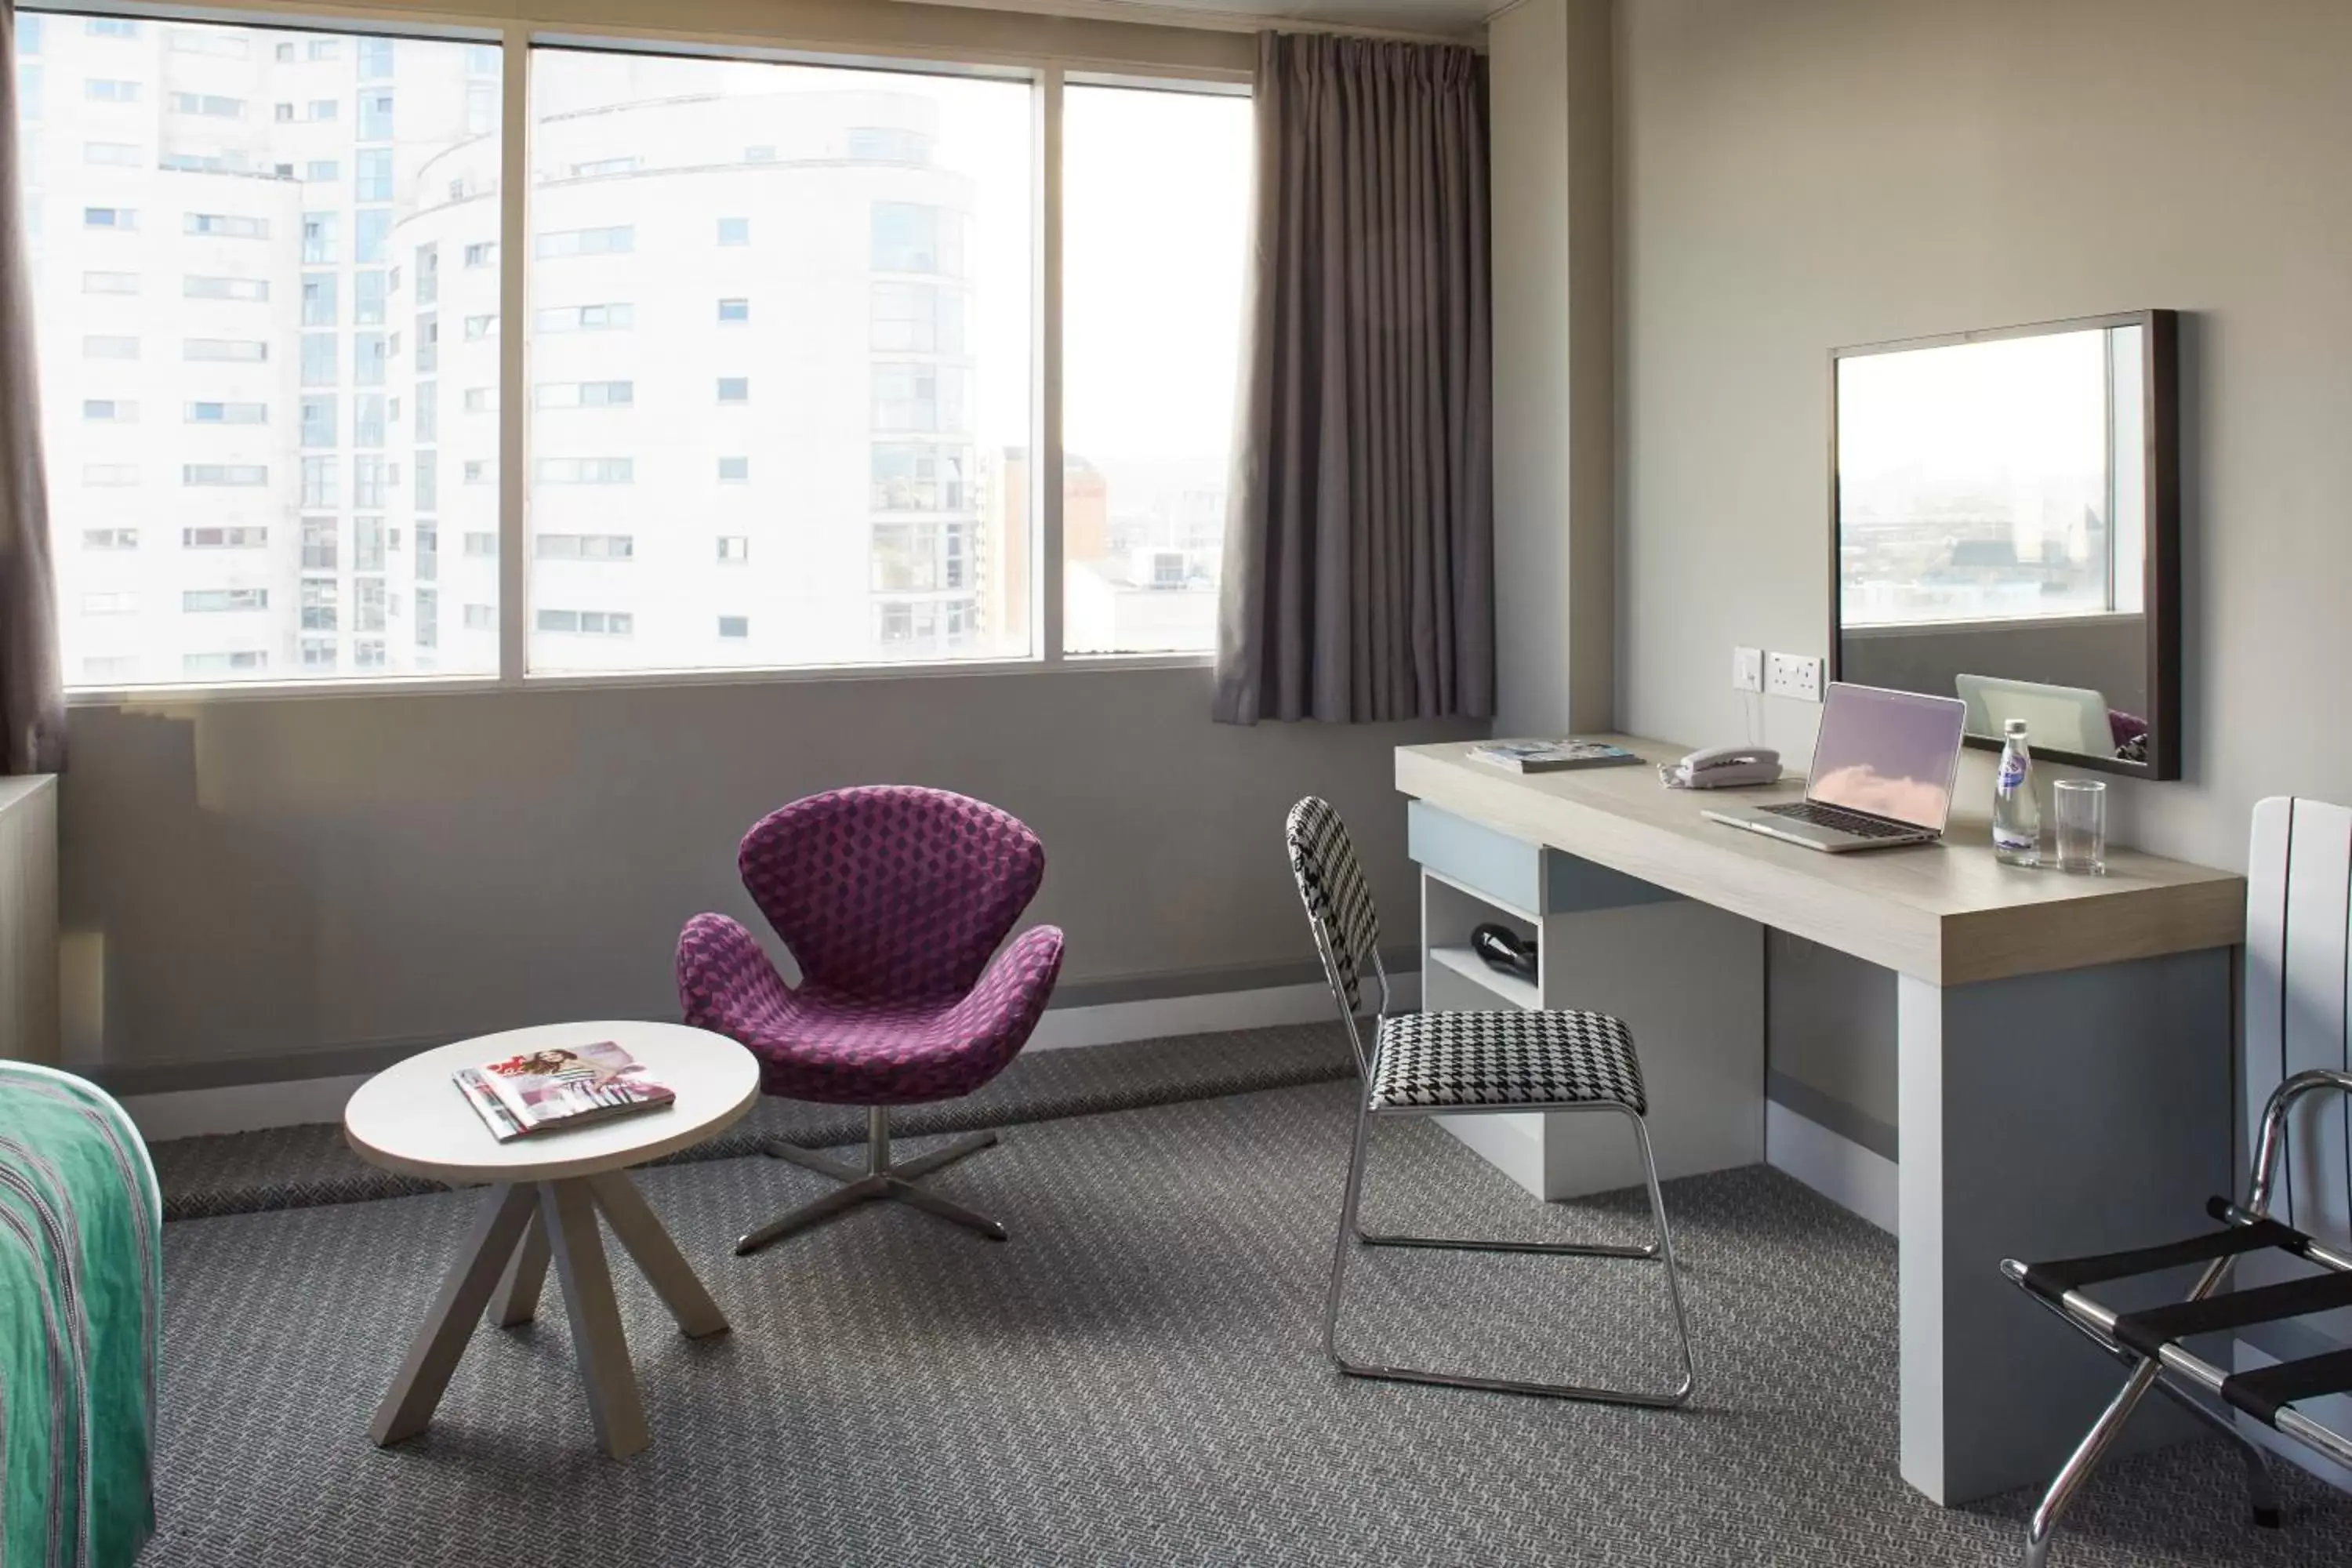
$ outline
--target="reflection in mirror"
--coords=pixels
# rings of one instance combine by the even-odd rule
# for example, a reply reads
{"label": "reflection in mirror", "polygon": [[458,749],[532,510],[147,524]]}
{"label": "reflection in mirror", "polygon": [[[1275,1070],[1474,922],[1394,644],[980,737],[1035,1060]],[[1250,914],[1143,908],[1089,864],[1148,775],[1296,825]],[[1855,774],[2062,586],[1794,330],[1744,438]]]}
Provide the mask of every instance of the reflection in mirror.
{"label": "reflection in mirror", "polygon": [[2117,771],[2175,776],[2171,544],[2171,313],[2147,313],[1839,352],[1835,359],[1836,674],[1841,680],[1962,699],[1970,739],[1997,746],[2006,720],[2025,719],[2033,749]]}

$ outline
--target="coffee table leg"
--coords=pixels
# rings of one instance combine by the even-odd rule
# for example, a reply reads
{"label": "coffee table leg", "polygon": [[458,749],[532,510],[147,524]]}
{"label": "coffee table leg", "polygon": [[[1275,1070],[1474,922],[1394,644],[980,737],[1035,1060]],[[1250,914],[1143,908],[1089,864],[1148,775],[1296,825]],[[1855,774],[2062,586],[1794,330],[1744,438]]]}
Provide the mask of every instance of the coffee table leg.
{"label": "coffee table leg", "polygon": [[698,1338],[728,1331],[728,1321],[625,1172],[609,1172],[585,1179],[612,1229],[671,1311],[687,1337]]}
{"label": "coffee table leg", "polygon": [[458,1258],[446,1276],[437,1299],[370,1426],[371,1436],[380,1447],[396,1443],[421,1431],[427,1424],[532,1214],[533,1190],[500,1184],[488,1190]]}
{"label": "coffee table leg", "polygon": [[499,1328],[516,1328],[530,1322],[534,1317],[550,1258],[550,1248],[544,1224],[535,1206],[525,1233],[509,1262],[489,1307],[490,1321]]}
{"label": "coffee table leg", "polygon": [[577,1359],[599,1441],[612,1458],[623,1458],[646,1447],[649,1436],[607,1265],[592,1193],[586,1179],[575,1178],[541,1184],[538,1189],[541,1215],[562,1286]]}

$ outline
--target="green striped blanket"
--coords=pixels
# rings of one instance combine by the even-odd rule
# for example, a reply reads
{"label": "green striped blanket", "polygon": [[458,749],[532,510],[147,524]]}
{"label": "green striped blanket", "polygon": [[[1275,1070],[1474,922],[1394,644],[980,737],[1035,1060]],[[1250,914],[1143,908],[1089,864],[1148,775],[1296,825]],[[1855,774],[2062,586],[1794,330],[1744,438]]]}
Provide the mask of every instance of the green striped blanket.
{"label": "green striped blanket", "polygon": [[120,1106],[100,1090],[67,1073],[0,1060],[0,1568],[109,1568],[132,1563],[153,1530],[152,1467],[161,1321],[160,1192],[142,1142]]}

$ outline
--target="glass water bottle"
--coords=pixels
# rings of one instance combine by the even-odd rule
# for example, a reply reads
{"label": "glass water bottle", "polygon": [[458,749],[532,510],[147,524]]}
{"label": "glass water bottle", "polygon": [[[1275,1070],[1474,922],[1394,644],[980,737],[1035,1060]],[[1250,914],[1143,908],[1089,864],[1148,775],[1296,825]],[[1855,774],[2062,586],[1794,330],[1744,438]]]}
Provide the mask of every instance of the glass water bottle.
{"label": "glass water bottle", "polygon": [[2004,724],[2004,742],[1994,792],[1992,837],[1997,857],[2003,863],[2030,867],[2038,865],[2041,821],[2032,774],[2026,721],[2011,719]]}

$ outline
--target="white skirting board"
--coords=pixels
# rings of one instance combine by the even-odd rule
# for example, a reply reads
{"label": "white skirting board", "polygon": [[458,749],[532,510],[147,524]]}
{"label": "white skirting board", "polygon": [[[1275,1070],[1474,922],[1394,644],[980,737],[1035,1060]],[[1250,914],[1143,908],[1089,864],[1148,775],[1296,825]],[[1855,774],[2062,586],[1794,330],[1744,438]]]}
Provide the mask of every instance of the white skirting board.
{"label": "white skirting board", "polygon": [[[1026,1048],[1057,1049],[1290,1024],[1336,1021],[1335,1005],[1328,986],[1317,983],[1048,1010]],[[369,1074],[200,1089],[127,1097],[122,1104],[149,1142],[176,1138],[341,1121],[344,1104]],[[1397,1007],[1408,1010],[1419,1005],[1419,975],[1407,973],[1392,975]],[[420,1050],[439,1041],[419,1041]]]}
{"label": "white skirting board", "polygon": [[1897,1233],[1898,1200],[1898,1164],[1777,1102],[1766,1101],[1767,1163],[1891,1235]]}

